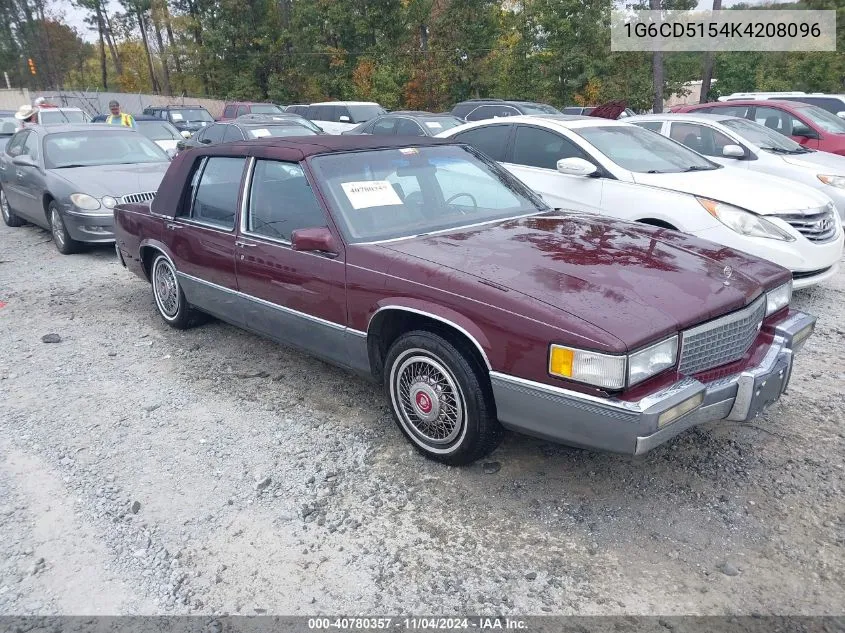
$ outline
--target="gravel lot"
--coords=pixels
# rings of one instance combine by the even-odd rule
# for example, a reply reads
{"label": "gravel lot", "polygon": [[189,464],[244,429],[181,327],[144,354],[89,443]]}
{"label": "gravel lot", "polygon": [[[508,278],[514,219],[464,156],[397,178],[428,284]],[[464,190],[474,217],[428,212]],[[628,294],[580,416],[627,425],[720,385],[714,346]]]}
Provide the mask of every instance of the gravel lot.
{"label": "gravel lot", "polygon": [[[798,359],[789,395],[754,424],[718,423],[695,429],[640,459],[593,453],[510,435],[489,460],[464,469],[444,467],[417,456],[392,422],[379,388],[305,356],[215,321],[186,333],[169,329],[156,314],[148,285],[120,268],[110,246],[68,257],[59,255],[43,230],[0,228],[0,374],[0,614],[298,613],[703,614],[842,614],[845,603],[845,507],[843,496],[845,441],[845,272],[824,287],[796,294],[795,305],[819,315],[817,332]],[[59,334],[60,343],[41,342],[46,334]]]}

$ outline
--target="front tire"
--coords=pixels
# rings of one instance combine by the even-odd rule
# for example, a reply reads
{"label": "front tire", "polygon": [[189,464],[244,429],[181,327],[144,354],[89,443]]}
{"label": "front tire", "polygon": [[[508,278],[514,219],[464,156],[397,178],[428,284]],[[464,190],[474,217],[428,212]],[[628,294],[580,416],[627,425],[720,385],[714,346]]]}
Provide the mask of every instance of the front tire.
{"label": "front tire", "polygon": [[198,314],[187,301],[179,283],[175,269],[169,259],[164,254],[160,254],[155,257],[152,265],[150,278],[156,306],[161,316],[168,325],[177,329],[186,329],[193,326],[199,321]]}
{"label": "front tire", "polygon": [[398,338],[391,347],[385,360],[385,389],[398,426],[415,447],[426,457],[451,465],[464,465],[469,464],[491,453],[500,443],[503,432],[496,416],[492,393],[487,377],[472,354],[461,349],[436,333],[420,330],[407,333]]}
{"label": "front tire", "polygon": [[79,250],[81,243],[73,239],[68,233],[60,212],[57,202],[51,201],[48,208],[52,236],[57,249],[62,254],[67,255],[75,253]]}
{"label": "front tire", "polygon": [[6,225],[14,228],[19,227],[25,224],[25,221],[23,220],[13,212],[9,204],[4,190],[0,186],[0,215],[2,215],[3,220]]}

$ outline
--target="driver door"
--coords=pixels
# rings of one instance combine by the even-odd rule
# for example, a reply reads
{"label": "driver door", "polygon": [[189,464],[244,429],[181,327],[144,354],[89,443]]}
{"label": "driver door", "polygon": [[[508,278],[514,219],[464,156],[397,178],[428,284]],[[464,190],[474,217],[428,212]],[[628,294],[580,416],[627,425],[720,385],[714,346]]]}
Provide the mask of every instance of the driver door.
{"label": "driver door", "polygon": [[0,184],[3,188],[9,205],[16,212],[24,215],[23,198],[17,173],[19,168],[12,163],[13,159],[24,152],[24,145],[26,138],[32,134],[30,130],[22,130],[11,138],[4,153],[0,157]]}

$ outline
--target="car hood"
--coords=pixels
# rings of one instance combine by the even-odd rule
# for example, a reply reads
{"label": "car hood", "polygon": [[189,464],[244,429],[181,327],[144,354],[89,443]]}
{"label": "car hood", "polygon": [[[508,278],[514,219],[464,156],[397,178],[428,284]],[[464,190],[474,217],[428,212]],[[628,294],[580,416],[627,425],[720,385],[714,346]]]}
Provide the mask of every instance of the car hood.
{"label": "car hood", "polygon": [[163,139],[154,141],[160,148],[166,151],[170,149],[176,149],[177,147],[178,140],[174,139]]}
{"label": "car hood", "polygon": [[818,208],[829,203],[830,199],[822,193],[806,185],[777,177],[732,167],[698,172],[658,174],[634,173],[635,182],[717,200],[763,215]]}
{"label": "car hood", "polygon": [[771,287],[789,278],[789,272],[776,265],[721,246],[669,230],[646,227],[585,214],[538,215],[473,229],[382,244],[383,248],[456,270],[541,301],[603,329],[634,349],[653,340],[745,306],[759,296],[764,286]]}
{"label": "car hood", "polygon": [[819,151],[815,151],[804,154],[786,155],[780,157],[788,164],[814,171],[819,174],[834,175],[838,175],[845,176],[845,157],[827,152]]}
{"label": "car hood", "polygon": [[160,183],[170,164],[168,161],[159,163],[144,163],[120,165],[103,165],[86,167],[64,168],[49,170],[50,174],[67,182],[78,192],[85,193],[99,198],[106,195],[117,197],[133,193],[157,191]]}

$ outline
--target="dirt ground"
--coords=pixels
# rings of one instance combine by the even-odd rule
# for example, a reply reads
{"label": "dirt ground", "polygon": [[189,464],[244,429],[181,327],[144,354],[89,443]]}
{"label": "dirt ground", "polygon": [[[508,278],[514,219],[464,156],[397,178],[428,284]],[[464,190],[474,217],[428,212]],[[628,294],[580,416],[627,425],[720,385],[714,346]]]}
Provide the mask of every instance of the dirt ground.
{"label": "dirt ground", "polygon": [[[442,467],[415,454],[392,421],[379,388],[305,356],[216,321],[184,333],[168,328],[156,314],[149,286],[120,268],[110,246],[67,257],[58,254],[45,231],[33,227],[1,228],[0,235],[0,355],[0,614],[272,613],[277,614],[395,613],[476,614],[842,614],[845,603],[845,507],[843,492],[845,441],[845,272],[823,287],[796,293],[794,304],[819,316],[817,332],[799,356],[788,395],[754,424],[716,423],[694,429],[641,458],[592,453],[513,435],[488,459],[465,469]],[[42,343],[46,334],[59,334],[59,343]]]}

